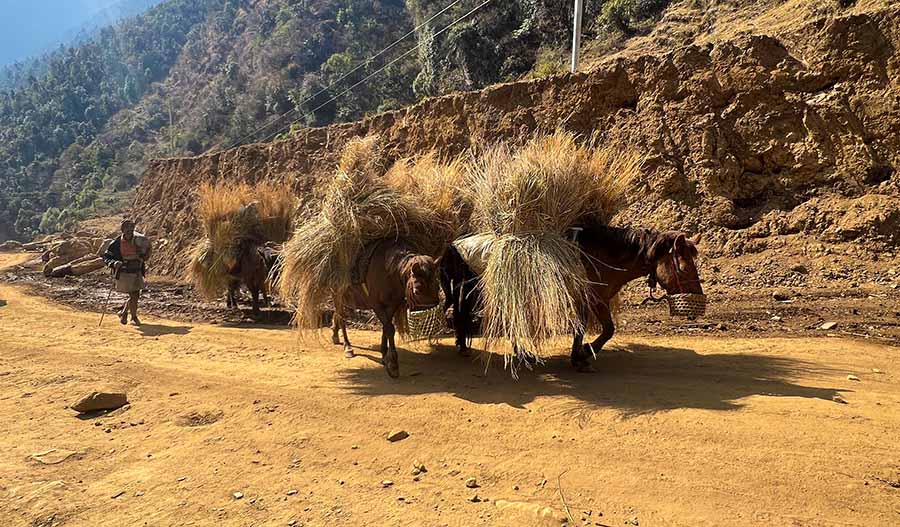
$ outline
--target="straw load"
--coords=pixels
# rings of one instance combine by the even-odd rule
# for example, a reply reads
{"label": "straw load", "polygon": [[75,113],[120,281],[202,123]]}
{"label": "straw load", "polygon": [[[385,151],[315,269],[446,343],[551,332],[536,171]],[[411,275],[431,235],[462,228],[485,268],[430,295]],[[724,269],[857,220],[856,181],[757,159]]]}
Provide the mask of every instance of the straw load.
{"label": "straw load", "polygon": [[541,361],[545,356],[549,341],[557,336],[571,336],[574,330],[598,330],[583,255],[572,236],[573,227],[608,223],[614,214],[626,205],[626,192],[640,164],[637,155],[625,155],[606,149],[595,150],[579,144],[571,134],[558,132],[533,138],[518,150],[504,144],[488,149],[473,166],[470,183],[473,200],[472,227],[482,248],[484,266],[480,282],[482,305],[482,332],[488,347],[504,338],[514,344],[513,351],[505,355],[506,363],[515,369],[515,360]]}
{"label": "straw load", "polygon": [[[444,166],[431,157],[419,164],[414,161],[404,161],[397,164],[388,178],[386,162],[377,135],[351,140],[344,149],[335,176],[325,187],[321,208],[316,213],[300,224],[290,242],[285,245],[280,269],[279,288],[281,295],[296,305],[295,322],[300,329],[317,329],[320,321],[320,306],[332,300],[340,302],[352,284],[351,275],[359,253],[368,243],[382,239],[401,239],[415,251],[438,257],[455,234],[457,219],[449,217],[455,206],[452,199],[443,199],[444,189],[435,185],[427,186],[426,180],[417,176],[427,173],[453,174],[460,169],[458,165]],[[442,201],[442,206],[428,206],[423,190],[433,199]]]}
{"label": "straw load", "polygon": [[268,242],[281,243],[287,241],[291,234],[293,221],[298,208],[297,201],[288,185],[279,183],[262,182],[255,185],[236,183],[203,184],[198,191],[198,215],[202,223],[206,236],[193,250],[190,258],[189,277],[201,295],[209,299],[217,299],[227,290],[231,271],[241,256],[243,251],[254,250]]}
{"label": "straw load", "polygon": [[444,230],[437,235],[440,240],[453,240],[468,233],[471,229],[470,222],[472,211],[472,197],[467,186],[468,165],[463,158],[457,158],[446,161],[442,161],[435,152],[431,152],[417,158],[407,158],[397,161],[388,171],[385,176],[388,184],[399,192],[414,197],[437,216],[439,220],[437,226]]}

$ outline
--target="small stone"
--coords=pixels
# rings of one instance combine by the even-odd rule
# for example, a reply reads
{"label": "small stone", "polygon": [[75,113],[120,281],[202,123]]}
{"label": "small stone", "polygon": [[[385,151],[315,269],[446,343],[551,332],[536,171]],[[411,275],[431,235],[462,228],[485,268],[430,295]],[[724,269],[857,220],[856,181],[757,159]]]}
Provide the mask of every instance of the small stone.
{"label": "small stone", "polygon": [[858,376],[854,375],[850,374],[852,375],[847,375],[847,380],[852,381],[860,381],[860,379]]}
{"label": "small stone", "polygon": [[287,491],[286,495],[291,496],[295,495],[299,492],[298,491],[294,489],[290,489],[292,490]]}
{"label": "small stone", "polygon": [[836,394],[832,396],[832,401],[842,404],[848,404],[848,403],[841,395],[837,394]]}
{"label": "small stone", "polygon": [[882,370],[881,370],[877,368],[872,368],[872,372],[876,374],[881,374],[883,373]]}
{"label": "small stone", "polygon": [[392,486],[394,483],[393,481],[389,480],[383,480],[381,483],[382,487],[385,488]]}
{"label": "small stone", "polygon": [[427,469],[423,463],[417,460],[412,463],[414,464],[413,465],[414,469],[419,471],[419,473],[423,473],[427,472]]}
{"label": "small stone", "polygon": [[387,436],[387,440],[391,442],[395,442],[400,441],[409,437],[409,435],[406,431],[402,430],[395,430],[390,432],[389,432]]}
{"label": "small stone", "polygon": [[777,291],[772,293],[772,296],[775,301],[784,302],[790,300],[790,296],[787,292],[781,291]]}
{"label": "small stone", "polygon": [[453,477],[454,477],[460,474],[460,471],[455,469],[454,469],[450,471],[449,472],[448,474]]}
{"label": "small stone", "polygon": [[177,481],[180,482],[184,481],[188,478],[184,476],[177,478]]}
{"label": "small stone", "polygon": [[140,497],[144,495],[144,492],[142,491],[137,491],[134,496],[136,497]]}
{"label": "small stone", "polygon": [[418,475],[416,475],[412,478],[414,482],[419,482],[421,479],[422,478]]}
{"label": "small stone", "polygon": [[473,503],[477,503],[481,502],[481,500],[477,494],[475,494],[469,498],[467,500]]}
{"label": "small stone", "polygon": [[519,490],[519,486],[518,485],[514,485],[513,488],[514,491],[518,491]]}
{"label": "small stone", "polygon": [[297,520],[291,520],[287,523],[288,527],[293,527],[297,525]]}
{"label": "small stone", "polygon": [[79,413],[84,413],[103,410],[112,410],[117,409],[128,404],[127,395],[123,393],[95,392],[88,393],[77,402],[69,407]]}
{"label": "small stone", "polygon": [[403,502],[407,499],[405,497],[401,495],[402,496],[398,496],[397,499],[399,501]]}
{"label": "small stone", "polygon": [[244,496],[245,495],[241,492],[234,492],[232,495],[234,499],[239,500],[243,498]]}
{"label": "small stone", "polygon": [[825,322],[827,323],[823,323],[819,328],[820,330],[824,330],[826,331],[834,329],[838,326],[836,322]]}
{"label": "small stone", "polygon": [[125,492],[126,491],[123,490],[119,491],[110,497],[113,499],[119,498],[125,494]]}
{"label": "small stone", "polygon": [[352,445],[351,448],[351,450],[356,450],[360,447],[357,445]]}
{"label": "small stone", "polygon": [[476,478],[472,477],[466,480],[465,484],[467,488],[478,488],[479,486],[477,482]]}
{"label": "small stone", "polygon": [[782,317],[775,315],[773,316],[772,316],[770,320],[774,322],[778,322],[782,321]]}
{"label": "small stone", "polygon": [[339,485],[344,485],[345,483],[345,481],[341,479],[339,480],[338,481]]}

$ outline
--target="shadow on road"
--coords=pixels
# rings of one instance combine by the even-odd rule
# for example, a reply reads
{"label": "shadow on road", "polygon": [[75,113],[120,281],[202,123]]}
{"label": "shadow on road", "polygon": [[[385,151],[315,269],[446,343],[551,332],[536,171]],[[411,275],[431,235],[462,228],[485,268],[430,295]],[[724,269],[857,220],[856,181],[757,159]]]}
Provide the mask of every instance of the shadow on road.
{"label": "shadow on road", "polygon": [[185,335],[192,330],[192,326],[171,326],[155,324],[142,324],[136,328],[144,336]]}
{"label": "shadow on road", "polygon": [[451,346],[435,346],[430,353],[412,353],[398,348],[402,382],[391,381],[381,368],[355,367],[351,361],[342,374],[352,393],[368,396],[448,393],[465,400],[481,404],[505,403],[519,408],[539,397],[565,396],[576,400],[572,412],[578,414],[603,407],[617,409],[627,416],[681,408],[732,410],[741,408],[740,399],[755,395],[831,400],[841,390],[803,386],[790,380],[811,373],[821,373],[829,370],[816,364],[779,356],[752,354],[699,354],[691,349],[628,344],[616,351],[602,352],[595,362],[596,374],[580,374],[573,370],[567,357],[553,358],[531,372],[520,368],[520,379],[516,382],[502,366],[502,361],[495,357],[487,372],[482,358],[466,359],[458,357]]}

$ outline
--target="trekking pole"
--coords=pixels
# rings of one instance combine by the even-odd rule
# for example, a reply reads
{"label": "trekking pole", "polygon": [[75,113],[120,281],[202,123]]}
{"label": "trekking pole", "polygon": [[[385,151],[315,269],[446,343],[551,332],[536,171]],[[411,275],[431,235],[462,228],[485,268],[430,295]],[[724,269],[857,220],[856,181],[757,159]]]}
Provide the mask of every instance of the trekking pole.
{"label": "trekking pole", "polygon": [[115,278],[113,278],[113,282],[112,284],[102,311],[101,312],[101,318],[98,327],[102,327],[102,323],[106,312],[107,311],[109,302],[111,298],[112,293],[115,288]]}

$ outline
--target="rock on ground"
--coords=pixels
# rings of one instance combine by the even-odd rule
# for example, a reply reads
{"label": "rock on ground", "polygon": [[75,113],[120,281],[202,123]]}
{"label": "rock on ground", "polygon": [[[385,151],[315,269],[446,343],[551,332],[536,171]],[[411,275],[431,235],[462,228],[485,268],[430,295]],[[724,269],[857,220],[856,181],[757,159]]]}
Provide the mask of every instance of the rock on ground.
{"label": "rock on ground", "polygon": [[128,404],[127,395],[124,393],[93,392],[81,398],[77,403],[69,407],[79,413],[83,413],[102,410],[114,410]]}

